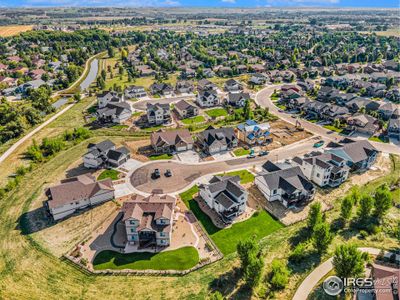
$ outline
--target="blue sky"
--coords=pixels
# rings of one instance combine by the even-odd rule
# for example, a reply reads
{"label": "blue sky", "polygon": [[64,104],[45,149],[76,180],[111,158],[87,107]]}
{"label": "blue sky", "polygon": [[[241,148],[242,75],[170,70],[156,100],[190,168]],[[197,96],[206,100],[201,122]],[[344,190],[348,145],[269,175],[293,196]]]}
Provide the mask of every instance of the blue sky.
{"label": "blue sky", "polygon": [[30,7],[37,6],[130,6],[134,7],[145,6],[197,6],[220,7],[278,7],[282,6],[293,7],[316,6],[327,7],[399,7],[399,0],[313,0],[87,0],[83,1],[79,0],[0,0],[0,7],[9,7],[26,6]]}

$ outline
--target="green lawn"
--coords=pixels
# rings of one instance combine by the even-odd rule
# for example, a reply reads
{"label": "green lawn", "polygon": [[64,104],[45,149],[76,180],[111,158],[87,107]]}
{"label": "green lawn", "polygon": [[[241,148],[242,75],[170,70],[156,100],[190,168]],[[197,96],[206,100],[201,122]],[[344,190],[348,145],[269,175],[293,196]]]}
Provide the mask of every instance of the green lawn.
{"label": "green lawn", "polygon": [[241,180],[240,183],[244,184],[248,183],[253,182],[255,177],[254,174],[253,174],[247,170],[240,170],[238,171],[234,171],[221,174],[218,175],[223,176],[240,176]]}
{"label": "green lawn", "polygon": [[336,126],[330,125],[324,125],[323,127],[329,130],[334,131],[340,133],[344,130],[343,129],[335,127]]}
{"label": "green lawn", "polygon": [[226,116],[228,115],[227,111],[223,108],[216,108],[214,109],[208,110],[207,109],[206,114],[213,118],[221,117],[222,116]]}
{"label": "green lawn", "polygon": [[230,227],[226,229],[221,230],[211,235],[211,237],[218,247],[223,254],[226,255],[235,252],[238,242],[254,237],[257,241],[283,227],[283,226],[280,222],[276,220],[268,213],[264,210],[260,210],[262,211],[257,212],[249,219],[242,222],[236,223]]}
{"label": "green lawn", "polygon": [[[194,214],[221,251],[225,255],[235,252],[237,244],[242,240],[252,237],[254,237],[257,241],[266,236],[283,227],[283,226],[280,222],[275,220],[270,214],[263,210],[254,214],[251,218],[243,222],[237,223],[226,229],[220,229],[214,225],[208,215],[203,212],[196,201],[193,199],[193,195],[197,193],[199,189],[197,186],[193,186],[192,188],[180,194],[181,199],[185,204]],[[245,174],[245,172],[250,173],[246,170],[242,170],[244,171],[232,172],[224,175],[234,175]],[[251,177],[248,174],[245,178]]]}
{"label": "green lawn", "polygon": [[118,124],[111,127],[114,129],[119,129],[119,130],[128,128],[129,126],[128,125]]}
{"label": "green lawn", "polygon": [[153,155],[148,158],[151,160],[165,160],[170,159],[174,156],[170,154],[161,154],[159,155]]}
{"label": "green lawn", "polygon": [[108,170],[104,170],[98,177],[97,180],[101,180],[109,178],[113,180],[117,180],[120,173],[119,171],[112,169]]}
{"label": "green lawn", "polygon": [[373,136],[368,139],[371,141],[379,142],[383,143],[387,143],[387,141],[382,139],[381,138],[376,136]]}
{"label": "green lawn", "polygon": [[120,270],[123,269],[144,270],[148,269],[159,270],[186,270],[195,266],[199,261],[199,256],[197,250],[193,247],[184,247],[174,250],[156,253],[151,253],[147,252],[124,254],[117,252],[108,250],[100,252],[95,258],[93,262],[93,266],[95,270],[114,269]]}
{"label": "green lawn", "polygon": [[193,198],[194,194],[198,193],[199,189],[197,185],[194,186],[188,190],[180,194],[180,196],[182,200],[189,209],[190,209],[200,222],[208,233],[208,234],[212,234],[217,232],[221,230],[213,224],[213,223],[209,216],[202,211],[197,202]]}
{"label": "green lawn", "polygon": [[238,157],[241,156],[248,155],[250,152],[249,148],[248,150],[247,150],[243,148],[240,148],[236,149],[233,151],[234,155]]}
{"label": "green lawn", "polygon": [[189,118],[188,118],[181,120],[183,124],[189,125],[203,122],[205,121],[205,118],[204,117],[200,115],[201,116],[197,116]]}
{"label": "green lawn", "polygon": [[277,104],[276,106],[280,109],[282,110],[286,110],[286,106],[281,104]]}

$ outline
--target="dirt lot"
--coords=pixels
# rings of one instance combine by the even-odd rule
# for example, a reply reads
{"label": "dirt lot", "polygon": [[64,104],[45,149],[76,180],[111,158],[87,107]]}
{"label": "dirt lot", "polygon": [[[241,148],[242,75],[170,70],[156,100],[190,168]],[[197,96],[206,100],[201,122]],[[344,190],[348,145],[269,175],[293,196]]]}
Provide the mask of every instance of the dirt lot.
{"label": "dirt lot", "polygon": [[132,141],[128,141],[124,143],[126,147],[128,147],[131,151],[131,158],[142,162],[149,161],[149,158],[143,154],[141,154],[145,152],[145,149],[151,149],[150,140],[148,139],[143,139],[145,140]]}
{"label": "dirt lot", "polygon": [[292,125],[282,120],[278,120],[270,123],[271,129],[271,136],[273,139],[272,143],[265,147],[266,150],[271,150],[287,145],[291,144],[300,140],[308,138],[312,136],[312,134],[306,131],[302,131],[298,130]]}
{"label": "dirt lot", "polygon": [[32,30],[33,26],[31,25],[16,25],[12,26],[0,26],[0,36],[3,37],[7,37],[16,35],[20,33]]}
{"label": "dirt lot", "polygon": [[[390,171],[390,159],[388,155],[380,155],[372,169],[362,174],[352,174],[347,181],[337,188],[318,188],[315,198],[311,203],[320,202],[323,211],[330,209],[334,200],[343,196],[354,185],[363,185],[372,180],[385,175]],[[249,190],[251,196],[256,199],[259,203],[264,205],[270,213],[280,220],[283,224],[288,225],[304,220],[307,216],[309,211],[309,205],[295,210],[286,209],[284,206],[277,202],[267,202],[262,194],[254,184]]]}

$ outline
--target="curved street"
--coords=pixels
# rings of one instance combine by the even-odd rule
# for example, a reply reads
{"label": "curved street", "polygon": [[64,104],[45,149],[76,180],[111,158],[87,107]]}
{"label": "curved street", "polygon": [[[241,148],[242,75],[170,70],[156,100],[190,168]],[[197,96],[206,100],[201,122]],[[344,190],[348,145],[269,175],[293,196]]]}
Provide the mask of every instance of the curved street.
{"label": "curved street", "polygon": [[[333,131],[326,129],[318,124],[312,123],[303,119],[294,118],[293,115],[283,111],[280,111],[271,100],[271,96],[275,90],[277,90],[283,85],[281,84],[278,85],[271,85],[261,90],[256,94],[255,101],[262,107],[268,107],[270,112],[277,116],[281,119],[285,121],[294,125],[299,122],[304,129],[312,133],[323,137],[328,140],[342,139],[344,137]],[[370,141],[371,144],[377,149],[382,152],[391,153],[400,155],[400,146],[392,144]]]}
{"label": "curved street", "polygon": [[[310,138],[305,140],[289,145],[273,150],[266,156],[250,159],[246,157],[235,158],[223,161],[215,161],[193,164],[189,164],[176,161],[156,161],[144,164],[133,172],[130,178],[130,184],[136,189],[145,193],[173,193],[181,190],[190,185],[195,181],[202,177],[210,174],[221,173],[234,170],[245,169],[249,169],[254,166],[263,164],[266,160],[276,161],[307,153],[312,150],[315,142],[314,138]],[[164,176],[158,179],[152,179],[151,175],[157,167],[163,175],[167,169],[171,170],[173,176],[168,178]]]}

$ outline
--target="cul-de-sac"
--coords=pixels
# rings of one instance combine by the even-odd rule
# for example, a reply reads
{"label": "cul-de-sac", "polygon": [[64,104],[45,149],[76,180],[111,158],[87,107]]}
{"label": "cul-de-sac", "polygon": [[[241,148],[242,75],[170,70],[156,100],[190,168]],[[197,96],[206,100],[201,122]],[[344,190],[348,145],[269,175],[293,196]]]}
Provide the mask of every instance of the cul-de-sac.
{"label": "cul-de-sac", "polygon": [[400,232],[400,50],[399,8],[384,0],[381,8],[354,8],[345,1],[267,1],[268,7],[233,1],[200,5],[172,1],[132,4],[90,2],[84,7],[69,0],[51,3],[22,1],[2,8],[0,2],[0,299],[314,299],[399,300]]}

